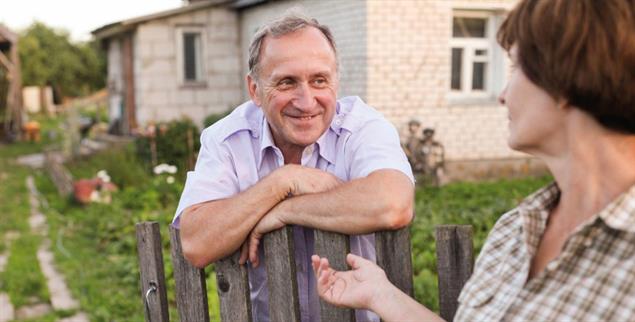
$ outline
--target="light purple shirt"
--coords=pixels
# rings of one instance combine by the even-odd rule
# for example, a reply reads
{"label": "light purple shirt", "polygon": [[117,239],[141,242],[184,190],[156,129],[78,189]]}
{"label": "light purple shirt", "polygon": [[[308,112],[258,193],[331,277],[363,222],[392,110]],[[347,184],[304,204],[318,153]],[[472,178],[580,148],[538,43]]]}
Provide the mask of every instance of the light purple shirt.
{"label": "light purple shirt", "polygon": [[[183,210],[194,204],[231,197],[249,188],[270,173],[284,165],[283,154],[274,144],[269,127],[260,108],[250,101],[241,105],[225,118],[204,130],[201,136],[201,147],[195,169],[187,174],[187,180],[172,224],[179,228],[179,216]],[[330,126],[314,144],[305,148],[301,161],[301,165],[323,170],[333,174],[344,181],[365,177],[373,171],[381,169],[397,169],[414,181],[411,168],[401,148],[398,134],[394,127],[375,110],[367,105],[358,97],[346,97],[338,100],[335,115]],[[310,257],[314,252],[313,229],[294,226],[294,236],[298,287],[302,322],[319,321],[319,300],[316,289],[316,282],[310,263]],[[249,266],[253,321],[268,321],[269,314],[265,264],[256,268]],[[375,262],[374,234],[351,236],[351,251]],[[357,321],[379,321],[373,312],[357,310]],[[264,264],[264,252],[261,246],[259,250],[260,261]]]}

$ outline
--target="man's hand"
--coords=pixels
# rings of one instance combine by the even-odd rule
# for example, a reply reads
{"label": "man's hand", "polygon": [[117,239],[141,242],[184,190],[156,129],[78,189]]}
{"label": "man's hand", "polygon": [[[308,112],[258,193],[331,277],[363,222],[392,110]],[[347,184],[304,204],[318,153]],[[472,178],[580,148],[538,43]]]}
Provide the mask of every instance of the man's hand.
{"label": "man's hand", "polygon": [[[289,184],[289,197],[313,193],[317,193],[327,191],[339,185],[343,182],[332,174],[322,170],[291,164],[276,170],[275,175],[281,176],[282,180],[288,180]],[[284,221],[282,211],[278,205],[265,214],[252,230],[249,236],[241,248],[240,264],[244,264],[248,258],[254,267],[259,266],[258,249],[260,241],[265,234],[283,227],[287,224]]]}
{"label": "man's hand", "polygon": [[382,293],[388,291],[390,286],[387,278],[383,270],[373,263],[361,257],[352,254],[348,254],[346,260],[353,270],[345,271],[336,271],[331,268],[327,258],[321,258],[316,255],[312,255],[312,265],[317,281],[317,287],[319,296],[327,302],[337,306],[342,306],[360,309],[370,309],[373,302],[382,297]]}
{"label": "man's hand", "polygon": [[267,233],[281,228],[285,226],[285,222],[281,221],[276,212],[272,210],[261,219],[251,232],[241,249],[241,255],[239,260],[239,264],[244,264],[248,258],[252,264],[254,268],[259,265],[258,248],[261,238]]}
{"label": "man's hand", "polygon": [[289,184],[289,195],[294,196],[313,193],[323,192],[332,189],[342,183],[341,180],[332,174],[322,170],[293,164],[289,164],[276,171],[276,175],[280,175],[283,180],[288,180]]}

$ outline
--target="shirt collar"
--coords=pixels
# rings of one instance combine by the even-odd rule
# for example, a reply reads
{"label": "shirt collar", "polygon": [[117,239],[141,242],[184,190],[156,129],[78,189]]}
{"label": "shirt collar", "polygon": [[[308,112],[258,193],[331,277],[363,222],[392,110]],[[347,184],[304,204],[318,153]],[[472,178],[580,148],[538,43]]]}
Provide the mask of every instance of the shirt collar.
{"label": "shirt collar", "polygon": [[[327,161],[332,164],[334,163],[335,159],[336,148],[339,126],[336,121],[337,117],[337,112],[331,123],[331,126],[327,128],[325,132],[320,136],[316,142],[317,149],[320,156]],[[261,167],[263,159],[267,149],[276,147],[273,138],[270,128],[266,119],[263,117],[260,129],[260,150],[259,150],[257,163],[259,168]]]}
{"label": "shirt collar", "polygon": [[598,217],[604,221],[606,225],[614,229],[635,233],[635,185],[633,185],[625,192],[612,201],[609,205],[599,212]]}
{"label": "shirt collar", "polygon": [[[540,238],[544,232],[549,213],[560,197],[560,191],[555,181],[547,186],[539,190],[522,201],[517,208],[523,220],[523,233],[526,244],[530,246],[530,251],[537,249]],[[597,214],[587,220],[587,224],[599,219],[613,229],[635,233],[635,184],[611,202]]]}
{"label": "shirt collar", "polygon": [[260,128],[260,151],[259,149],[257,164],[258,162],[258,168],[261,168],[265,153],[267,149],[275,147],[274,141],[267,120],[263,116]]}

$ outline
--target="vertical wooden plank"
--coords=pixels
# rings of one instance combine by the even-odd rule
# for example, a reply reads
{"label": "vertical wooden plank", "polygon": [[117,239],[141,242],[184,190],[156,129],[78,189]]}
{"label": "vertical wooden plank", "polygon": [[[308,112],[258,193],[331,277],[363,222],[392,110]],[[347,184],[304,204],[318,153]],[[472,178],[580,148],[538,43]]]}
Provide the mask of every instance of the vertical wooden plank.
{"label": "vertical wooden plank", "polygon": [[251,322],[252,318],[247,266],[238,264],[240,253],[236,253],[221,260],[216,262],[215,266],[217,282],[217,291],[219,296],[221,321],[228,322]]}
{"label": "vertical wooden plank", "polygon": [[268,283],[270,320],[273,322],[283,322],[300,321],[300,314],[294,250],[293,237],[293,229],[290,225],[269,233],[264,236],[265,263],[267,272]]}
{"label": "vertical wooden plank", "polygon": [[393,231],[383,231],[375,233],[377,263],[386,273],[388,279],[402,291],[414,298],[412,258],[411,257],[411,248],[409,226]]}
{"label": "vertical wooden plank", "polygon": [[162,247],[159,226],[158,222],[143,222],[136,224],[136,233],[139,262],[141,281],[141,294],[145,309],[145,318],[147,322],[165,322],[169,321],[165,279],[163,262]]}
{"label": "vertical wooden plank", "polygon": [[209,321],[209,314],[205,275],[204,269],[199,269],[191,265],[184,257],[182,253],[179,230],[171,226],[169,227],[171,246],[171,256],[174,268],[174,275],[176,287],[176,299],[180,320],[183,322],[205,322]]}
{"label": "vertical wooden plank", "polygon": [[435,231],[437,259],[437,263],[439,294],[439,304],[441,317],[448,321],[452,321],[458,307],[458,298],[464,285],[471,275],[473,266],[473,254],[472,227],[468,225],[442,225],[436,227]]}
{"label": "vertical wooden plank", "polygon": [[[350,241],[349,236],[337,233],[317,230],[315,230],[315,251],[319,256],[329,258],[329,263],[334,269],[342,271],[349,270],[346,260],[346,256],[350,251]],[[355,315],[352,309],[339,308],[320,299],[320,313],[321,321],[345,321],[349,322],[354,320]]]}

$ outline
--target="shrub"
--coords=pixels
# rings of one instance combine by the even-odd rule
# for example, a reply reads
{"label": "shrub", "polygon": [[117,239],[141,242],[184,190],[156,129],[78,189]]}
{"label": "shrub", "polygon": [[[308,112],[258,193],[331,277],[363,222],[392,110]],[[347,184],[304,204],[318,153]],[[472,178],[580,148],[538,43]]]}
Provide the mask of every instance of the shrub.
{"label": "shrub", "polygon": [[156,146],[156,162],[172,164],[183,170],[178,172],[183,176],[194,164],[196,154],[200,147],[200,132],[198,128],[190,119],[184,118],[184,119],[172,121],[165,123],[160,123],[156,125],[156,130],[149,131],[135,140],[136,147],[139,157],[147,163],[149,169],[153,162],[151,145],[154,140]]}
{"label": "shrub", "polygon": [[227,110],[227,111],[219,113],[213,113],[206,116],[203,122],[204,126],[204,128],[206,128],[220,120],[231,113],[231,110]]}

